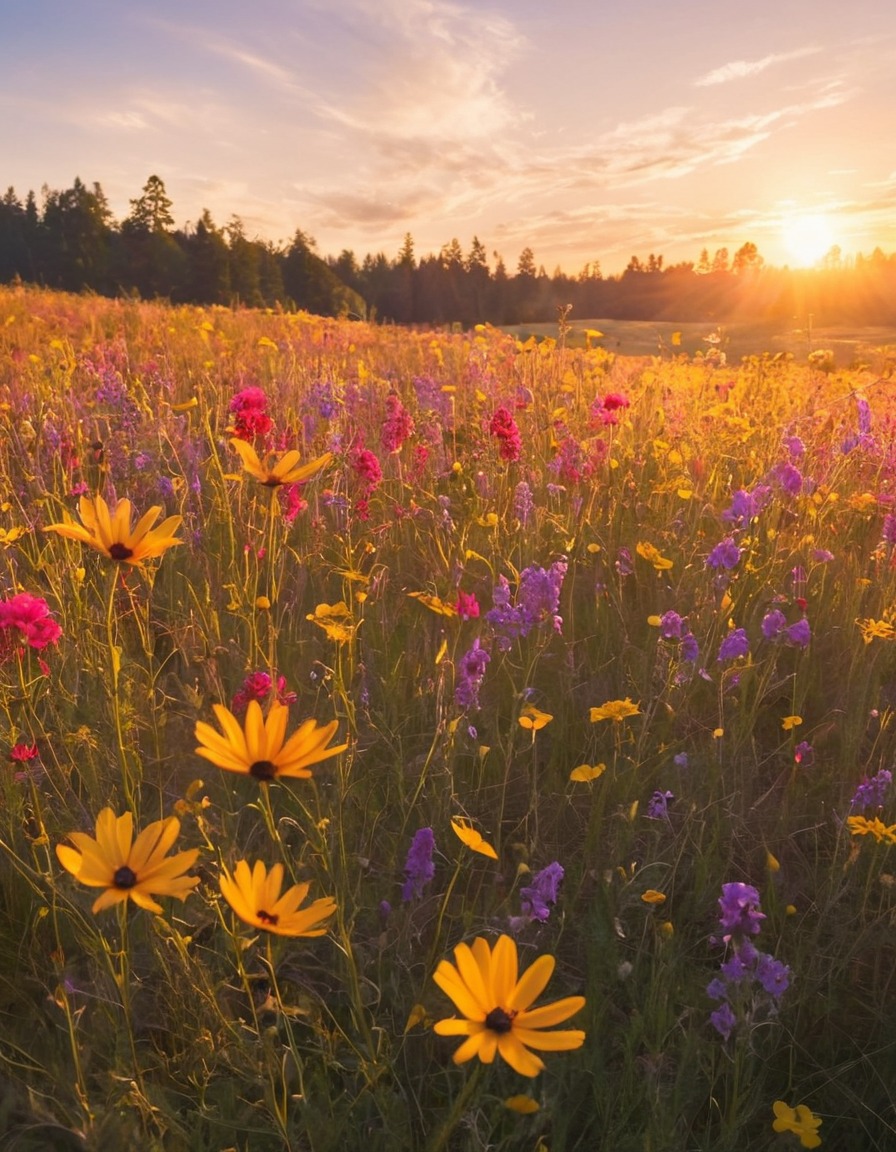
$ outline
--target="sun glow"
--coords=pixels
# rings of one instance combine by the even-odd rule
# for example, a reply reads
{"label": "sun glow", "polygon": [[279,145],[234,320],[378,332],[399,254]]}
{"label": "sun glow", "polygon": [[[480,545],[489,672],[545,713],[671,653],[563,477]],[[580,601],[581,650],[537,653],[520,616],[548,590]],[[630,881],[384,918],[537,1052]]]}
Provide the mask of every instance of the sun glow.
{"label": "sun glow", "polygon": [[836,242],[834,231],[830,218],[823,214],[811,214],[791,215],[782,221],[781,229],[784,244],[791,263],[799,267],[811,267],[823,258]]}

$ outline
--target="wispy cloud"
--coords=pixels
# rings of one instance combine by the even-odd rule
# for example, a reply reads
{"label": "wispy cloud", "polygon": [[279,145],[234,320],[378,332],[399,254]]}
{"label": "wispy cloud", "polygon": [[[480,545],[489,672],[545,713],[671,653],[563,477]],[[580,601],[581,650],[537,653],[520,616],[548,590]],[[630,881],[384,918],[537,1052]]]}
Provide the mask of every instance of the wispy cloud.
{"label": "wispy cloud", "polygon": [[786,53],[774,53],[756,60],[748,61],[742,60],[730,62],[705,74],[693,82],[696,87],[707,87],[756,76],[769,68],[811,55],[816,54],[822,50],[817,46],[808,46]]}

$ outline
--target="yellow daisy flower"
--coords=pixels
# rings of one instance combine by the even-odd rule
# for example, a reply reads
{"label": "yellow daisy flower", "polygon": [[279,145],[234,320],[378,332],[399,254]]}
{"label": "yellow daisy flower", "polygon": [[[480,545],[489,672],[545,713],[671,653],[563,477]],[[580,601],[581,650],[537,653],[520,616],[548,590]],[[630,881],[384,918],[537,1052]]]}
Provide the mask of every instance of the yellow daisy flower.
{"label": "yellow daisy flower", "polygon": [[528,1049],[555,1051],[578,1049],[586,1037],[583,1030],[541,1031],[569,1018],[585,1005],[584,996],[571,996],[533,1010],[530,1006],[546,987],[555,965],[553,956],[542,955],[519,977],[516,944],[512,937],[502,933],[492,949],[486,939],[479,937],[470,945],[459,943],[454,951],[456,965],[442,959],[434,974],[433,980],[454,1003],[463,1016],[439,1020],[433,1027],[438,1035],[467,1037],[453,1055],[454,1063],[462,1063],[476,1056],[484,1063],[491,1064],[498,1053],[520,1075],[534,1077],[545,1067],[543,1061]]}
{"label": "yellow daisy flower", "polygon": [[184,875],[197,859],[198,849],[187,850],[170,857],[166,856],[179,834],[180,823],[176,816],[150,823],[133,841],[133,816],[129,811],[117,818],[111,806],[98,813],[95,839],[82,832],[70,832],[69,838],[75,846],[56,845],[56,854],[62,866],[84,885],[106,889],[92,905],[93,914],[130,898],[140,907],[159,914],[163,908],[151,898],[152,894],[176,897],[183,900],[199,882],[199,878]]}
{"label": "yellow daisy flower", "polygon": [[66,538],[83,542],[117,563],[139,566],[146,560],[160,556],[170,547],[183,542],[174,535],[183,520],[181,516],[169,516],[157,526],[153,527],[164,509],[159,505],[151,507],[138,521],[131,531],[132,504],[129,499],[120,499],[112,512],[102,496],[98,495],[92,499],[82,495],[79,504],[80,525],[65,512],[63,523],[47,525],[44,531],[53,531]]}
{"label": "yellow daisy flower", "polygon": [[276,458],[263,462],[251,444],[238,438],[233,438],[229,441],[236,452],[240,455],[244,470],[265,487],[277,487],[281,485],[306,481],[326,466],[332,460],[332,453],[327,453],[300,466],[300,453],[294,449],[288,451]]}
{"label": "yellow daisy flower", "polygon": [[311,937],[324,935],[328,929],[321,924],[335,912],[336,904],[332,897],[319,898],[303,909],[299,907],[307,896],[311,884],[306,882],[293,885],[281,894],[284,871],[282,863],[275,863],[268,873],[263,861],[256,861],[251,870],[247,860],[239,860],[232,875],[223,867],[219,882],[222,895],[238,917],[251,926],[278,935],[296,937],[300,936]]}
{"label": "yellow daisy flower", "polygon": [[327,747],[338,726],[336,719],[320,727],[314,719],[306,719],[289,738],[285,739],[289,708],[278,701],[272,703],[266,720],[257,699],[248,703],[244,729],[231,711],[219,703],[212,706],[224,735],[209,724],[201,721],[196,723],[195,736],[201,742],[195,753],[223,769],[249,775],[263,783],[279,777],[307,778],[311,776],[310,767],[345,750],[349,744]]}

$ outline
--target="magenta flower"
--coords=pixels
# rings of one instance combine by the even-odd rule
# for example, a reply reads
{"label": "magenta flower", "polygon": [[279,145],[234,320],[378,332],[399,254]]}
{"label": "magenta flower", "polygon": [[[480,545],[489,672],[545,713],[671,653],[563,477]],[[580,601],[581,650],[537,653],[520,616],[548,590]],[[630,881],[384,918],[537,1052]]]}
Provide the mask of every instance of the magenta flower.
{"label": "magenta flower", "polygon": [[522,447],[522,441],[520,433],[511,413],[506,407],[500,406],[493,415],[489,424],[489,433],[499,441],[499,452],[502,459],[513,462],[519,459]]}
{"label": "magenta flower", "polygon": [[50,614],[50,609],[45,599],[22,592],[5,601],[0,602],[0,629],[17,630],[21,634],[18,640],[37,650],[41,650],[52,644],[57,643],[62,634],[62,629]]}
{"label": "magenta flower", "polygon": [[268,398],[262,389],[256,386],[250,386],[235,394],[230,402],[229,409],[233,416],[232,433],[240,440],[251,441],[257,436],[266,436],[274,425],[267,413]]}
{"label": "magenta flower", "polygon": [[381,441],[384,452],[399,452],[403,443],[414,431],[415,426],[413,418],[403,405],[398,395],[391,392],[386,399],[386,415],[381,426]]}

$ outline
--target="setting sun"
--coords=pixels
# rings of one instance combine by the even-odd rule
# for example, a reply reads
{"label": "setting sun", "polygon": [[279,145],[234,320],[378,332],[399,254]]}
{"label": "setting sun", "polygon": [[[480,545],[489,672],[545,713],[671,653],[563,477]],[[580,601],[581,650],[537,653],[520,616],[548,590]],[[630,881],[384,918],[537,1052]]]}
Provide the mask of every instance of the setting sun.
{"label": "setting sun", "polygon": [[782,223],[781,227],[784,244],[791,263],[799,267],[809,267],[815,265],[830,249],[836,242],[830,218],[822,214],[813,213],[788,217]]}

